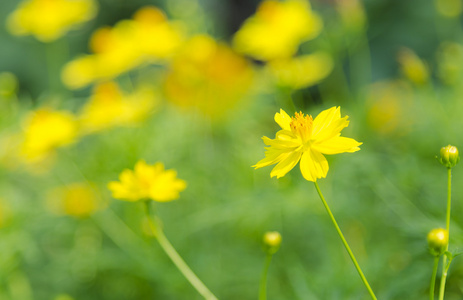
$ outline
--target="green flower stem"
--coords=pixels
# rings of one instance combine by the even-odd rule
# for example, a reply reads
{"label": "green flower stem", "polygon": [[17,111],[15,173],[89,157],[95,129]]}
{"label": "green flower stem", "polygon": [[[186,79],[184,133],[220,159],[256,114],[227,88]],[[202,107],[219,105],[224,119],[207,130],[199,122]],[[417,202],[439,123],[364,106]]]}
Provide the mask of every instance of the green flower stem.
{"label": "green flower stem", "polygon": [[161,247],[164,251],[169,257],[175,265],[184,276],[198,292],[200,294],[207,300],[217,300],[217,298],[204,284],[195,274],[189,267],[181,257],[172,245],[168,240],[164,234],[159,223],[156,218],[151,218],[150,207],[149,201],[144,201],[146,215],[151,231],[158,241]]}
{"label": "green flower stem", "polygon": [[267,298],[267,277],[268,271],[272,257],[272,255],[271,253],[267,253],[267,254],[263,270],[260,283],[259,290],[259,300],[266,300]]}
{"label": "green flower stem", "polygon": [[439,260],[440,256],[436,256],[434,259],[434,263],[432,275],[430,285],[430,300],[434,300],[435,283],[436,279],[437,272]]}
{"label": "green flower stem", "polygon": [[367,280],[362,271],[357,261],[346,240],[331,211],[316,181],[314,183],[320,198],[322,201],[332,222],[336,229],[348,253],[358,272],[372,299],[377,300],[377,299]]}
{"label": "green flower stem", "polygon": [[[450,238],[450,230],[449,232],[450,226],[451,204],[451,168],[448,168],[447,177],[448,177],[447,194],[447,200],[446,221],[446,229],[448,233],[448,234]],[[443,257],[442,272],[442,274],[440,283],[439,296],[439,300],[443,300],[444,298],[446,280],[448,271],[447,261],[447,257],[445,254]],[[446,251],[448,251],[448,245],[447,243]]]}

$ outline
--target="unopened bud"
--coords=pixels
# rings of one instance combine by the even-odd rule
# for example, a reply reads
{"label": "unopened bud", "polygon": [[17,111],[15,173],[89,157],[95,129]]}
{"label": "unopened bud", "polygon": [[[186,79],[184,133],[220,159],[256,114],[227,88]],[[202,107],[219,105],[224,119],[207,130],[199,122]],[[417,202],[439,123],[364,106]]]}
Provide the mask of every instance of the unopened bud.
{"label": "unopened bud", "polygon": [[440,163],[448,168],[452,168],[453,167],[458,163],[460,159],[458,149],[454,146],[449,145],[445,147],[442,147],[440,151],[440,155],[441,157],[439,159]]}
{"label": "unopened bud", "polygon": [[273,232],[267,232],[264,234],[263,241],[265,245],[266,249],[266,250],[269,254],[273,254],[277,252],[281,244],[282,238],[280,233],[275,231],[271,231]]}
{"label": "unopened bud", "polygon": [[428,233],[427,238],[429,249],[432,255],[436,256],[440,256],[442,254],[446,251],[448,243],[448,231],[442,228],[438,228],[432,230]]}

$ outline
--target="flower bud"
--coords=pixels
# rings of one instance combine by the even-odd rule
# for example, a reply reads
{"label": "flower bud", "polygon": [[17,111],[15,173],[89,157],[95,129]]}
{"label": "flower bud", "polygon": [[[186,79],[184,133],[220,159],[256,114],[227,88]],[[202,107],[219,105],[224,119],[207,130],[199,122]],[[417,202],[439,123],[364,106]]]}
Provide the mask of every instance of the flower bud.
{"label": "flower bud", "polygon": [[267,232],[264,234],[263,241],[266,249],[266,253],[273,254],[277,252],[280,246],[282,239],[280,232],[273,231],[271,232]]}
{"label": "flower bud", "polygon": [[441,157],[439,159],[440,163],[448,168],[452,168],[453,167],[458,163],[460,159],[458,149],[454,146],[449,145],[445,147],[442,147],[440,151],[440,155]]}
{"label": "flower bud", "polygon": [[427,238],[429,249],[432,255],[437,256],[439,256],[444,253],[444,252],[447,248],[449,236],[448,238],[448,231],[442,228],[438,228],[432,230],[428,233]]}

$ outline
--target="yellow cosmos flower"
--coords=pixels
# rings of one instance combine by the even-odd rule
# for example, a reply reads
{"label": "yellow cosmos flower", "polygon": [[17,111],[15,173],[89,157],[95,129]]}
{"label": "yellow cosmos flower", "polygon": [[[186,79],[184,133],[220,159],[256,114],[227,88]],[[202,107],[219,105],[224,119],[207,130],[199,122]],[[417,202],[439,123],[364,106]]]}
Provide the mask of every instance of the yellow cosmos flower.
{"label": "yellow cosmos flower", "polygon": [[24,136],[20,154],[26,161],[35,162],[45,159],[49,155],[53,153],[56,148],[65,146],[75,141],[78,133],[78,128],[77,123],[73,115],[66,111],[57,111],[47,108],[41,108],[30,114],[27,119],[24,125]]}
{"label": "yellow cosmos flower", "polygon": [[299,89],[311,86],[317,83],[329,75],[333,67],[333,61],[330,55],[323,52],[319,52],[308,55],[304,55],[288,59],[277,60],[269,62],[267,67],[271,74],[275,77],[278,84],[285,87],[289,87],[295,89]]}
{"label": "yellow cosmos flower", "polygon": [[96,3],[92,0],[30,0],[22,3],[9,17],[7,22],[8,28],[13,35],[27,35],[32,34],[39,40],[43,42],[50,42],[64,35],[69,30],[79,24],[87,21],[93,18],[96,13]]}
{"label": "yellow cosmos flower", "polygon": [[91,215],[103,206],[100,196],[96,191],[95,187],[87,183],[73,183],[65,186],[54,188],[48,192],[47,199],[47,207],[54,213],[60,215],[66,215],[83,218]]}
{"label": "yellow cosmos flower", "polygon": [[162,63],[175,53],[183,40],[182,29],[174,22],[168,21],[163,12],[154,7],[144,7],[137,11],[132,20],[122,20],[113,27],[104,27],[95,31],[90,40],[90,48],[94,54],[79,57],[67,63],[62,70],[61,78],[65,85],[72,89],[81,88],[97,80],[108,80],[139,66],[145,63]]}
{"label": "yellow cosmos flower", "polygon": [[109,182],[108,187],[111,191],[114,198],[129,201],[135,201],[147,199],[150,199],[161,202],[166,202],[179,198],[179,192],[183,191],[186,187],[186,181],[177,178],[177,172],[174,170],[165,170],[163,164],[159,162],[153,165],[148,165],[145,161],[141,160],[135,164],[134,171],[127,169],[122,172],[119,177],[120,181]]}
{"label": "yellow cosmos flower", "polygon": [[286,58],[295,54],[300,43],[313,38],[317,36],[322,28],[322,23],[321,19],[316,13],[312,12],[309,2],[304,0],[291,0],[280,2],[278,1],[268,0],[263,2],[258,8],[256,14],[248,19],[238,31],[234,37],[233,43],[235,48],[238,52],[246,54],[260,60],[267,61],[279,58]]}
{"label": "yellow cosmos flower", "polygon": [[253,77],[253,73],[250,65],[244,58],[237,54],[227,46],[217,42],[212,37],[205,35],[197,35],[185,43],[185,47],[173,58],[170,70],[166,77],[164,85],[164,90],[168,99],[172,102],[181,107],[193,107],[197,108],[204,114],[215,120],[220,119],[227,112],[235,106],[247,92]]}
{"label": "yellow cosmos flower", "polygon": [[318,178],[325,178],[329,168],[328,163],[323,154],[327,155],[348,152],[354,152],[360,150],[359,146],[362,144],[353,139],[340,136],[341,130],[349,125],[348,116],[341,118],[340,107],[333,107],[323,111],[314,119],[309,115],[304,115],[302,112],[296,113],[294,117],[290,117],[286,112],[280,109],[280,113],[275,113],[275,120],[282,129],[276,133],[276,139],[271,139],[264,136],[263,139],[265,144],[270,146],[266,148],[265,158],[252,167],[257,169],[274,164],[277,164],[270,173],[271,177],[281,178],[286,174],[300,161],[300,169],[304,178],[309,181],[315,182]]}
{"label": "yellow cosmos flower", "polygon": [[117,126],[125,126],[134,125],[146,118],[153,109],[155,105],[154,90],[147,88],[140,88],[131,94],[124,94],[116,83],[112,82],[100,83],[95,87],[94,92],[89,101],[83,108],[79,116],[80,126],[83,133],[89,133],[106,129]]}

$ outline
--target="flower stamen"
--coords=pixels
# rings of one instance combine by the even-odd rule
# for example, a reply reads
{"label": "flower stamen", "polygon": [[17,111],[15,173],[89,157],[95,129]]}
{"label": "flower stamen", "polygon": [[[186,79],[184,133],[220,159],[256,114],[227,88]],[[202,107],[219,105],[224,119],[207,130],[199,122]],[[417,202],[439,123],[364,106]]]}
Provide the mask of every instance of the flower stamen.
{"label": "flower stamen", "polygon": [[301,138],[303,144],[310,140],[313,123],[313,119],[311,115],[305,115],[301,112],[297,113],[295,113],[295,117],[291,117],[290,127],[292,132],[296,135]]}

